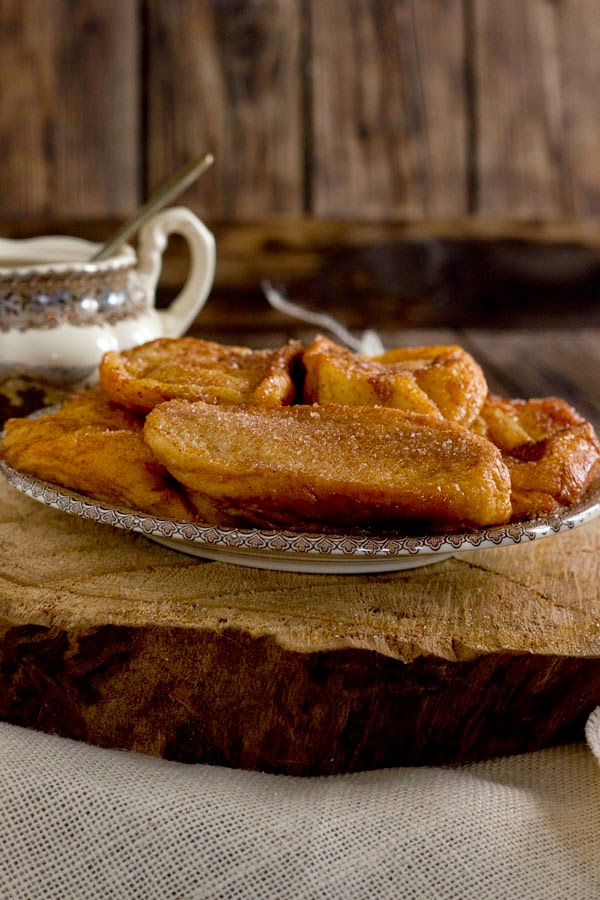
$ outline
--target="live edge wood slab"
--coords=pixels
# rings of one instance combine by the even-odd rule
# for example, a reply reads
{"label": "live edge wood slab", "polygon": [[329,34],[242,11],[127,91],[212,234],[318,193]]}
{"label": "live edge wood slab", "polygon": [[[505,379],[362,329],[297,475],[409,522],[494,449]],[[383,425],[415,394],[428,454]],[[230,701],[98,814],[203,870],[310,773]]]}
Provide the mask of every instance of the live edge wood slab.
{"label": "live edge wood slab", "polygon": [[515,547],[473,552],[423,569],[379,575],[346,577],[269,572],[203,561],[160,546],[143,537],[80,520],[42,506],[0,481],[0,719],[104,746],[124,748],[171,759],[303,775],[327,774],[398,765],[448,764],[525,751],[580,738],[586,716],[600,701],[600,520],[569,533]]}

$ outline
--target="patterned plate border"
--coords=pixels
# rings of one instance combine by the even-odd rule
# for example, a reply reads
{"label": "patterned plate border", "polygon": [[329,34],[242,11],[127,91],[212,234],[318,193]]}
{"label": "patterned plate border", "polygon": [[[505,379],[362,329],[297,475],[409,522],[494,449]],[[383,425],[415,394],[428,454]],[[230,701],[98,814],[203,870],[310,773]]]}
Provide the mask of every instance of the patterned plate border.
{"label": "patterned plate border", "polygon": [[271,553],[317,558],[334,557],[368,559],[451,553],[516,544],[543,538],[578,527],[600,515],[600,479],[596,481],[576,504],[546,517],[506,525],[460,532],[422,535],[349,535],[217,527],[154,517],[130,510],[104,504],[20,472],[0,460],[0,469],[10,483],[19,491],[46,505],[71,515],[142,534],[181,542],[183,551],[190,545],[235,549],[258,554]]}

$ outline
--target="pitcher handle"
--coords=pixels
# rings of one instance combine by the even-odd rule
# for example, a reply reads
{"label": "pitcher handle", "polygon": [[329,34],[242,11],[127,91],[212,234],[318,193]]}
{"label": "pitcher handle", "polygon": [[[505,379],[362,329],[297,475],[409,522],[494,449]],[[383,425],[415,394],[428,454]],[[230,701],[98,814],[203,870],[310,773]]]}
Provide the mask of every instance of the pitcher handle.
{"label": "pitcher handle", "polygon": [[139,234],[138,251],[138,277],[144,281],[148,296],[154,296],[162,265],[162,257],[170,235],[179,234],[186,240],[190,251],[190,267],[187,279],[181,291],[166,310],[157,311],[161,319],[163,334],[168,337],[179,337],[185,333],[205,303],[214,280],[216,250],[214,236],[192,211],[184,207],[173,207],[160,212],[142,227]]}

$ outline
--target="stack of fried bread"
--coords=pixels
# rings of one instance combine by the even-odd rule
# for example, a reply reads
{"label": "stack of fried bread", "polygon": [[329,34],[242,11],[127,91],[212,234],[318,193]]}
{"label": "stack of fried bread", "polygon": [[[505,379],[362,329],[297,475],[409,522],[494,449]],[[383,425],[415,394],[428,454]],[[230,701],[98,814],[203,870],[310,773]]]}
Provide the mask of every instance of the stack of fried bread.
{"label": "stack of fried bread", "polygon": [[561,399],[505,400],[489,395],[483,371],[469,354],[457,346],[399,348],[370,359],[319,336],[307,350],[295,341],[275,350],[252,350],[189,338],[157,340],[122,353],[107,352],[100,367],[100,386],[70,397],[57,412],[7,421],[2,457],[14,468],[98,499],[152,515],[217,525],[339,532],[448,531],[502,524],[543,515],[579,499],[600,469],[600,444],[591,425]]}

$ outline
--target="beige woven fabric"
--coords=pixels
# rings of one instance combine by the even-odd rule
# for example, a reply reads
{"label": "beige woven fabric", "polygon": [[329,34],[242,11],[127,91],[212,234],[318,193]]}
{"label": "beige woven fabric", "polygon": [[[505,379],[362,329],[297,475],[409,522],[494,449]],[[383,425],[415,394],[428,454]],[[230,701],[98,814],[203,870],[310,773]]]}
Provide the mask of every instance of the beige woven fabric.
{"label": "beige woven fabric", "polygon": [[600,896],[600,765],[600,709],[589,721],[586,734],[590,747],[580,744],[458,768],[407,768],[314,779],[273,776],[199,765],[188,766],[124,752],[96,748],[0,723],[0,896],[5,900],[64,898],[311,898],[489,900],[520,897],[529,900],[597,900]]}

